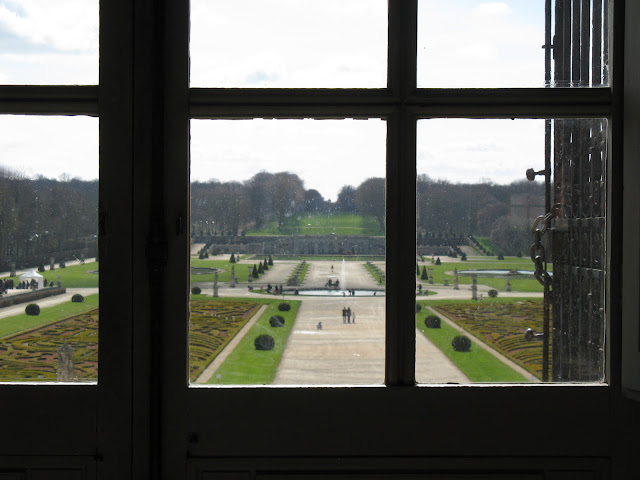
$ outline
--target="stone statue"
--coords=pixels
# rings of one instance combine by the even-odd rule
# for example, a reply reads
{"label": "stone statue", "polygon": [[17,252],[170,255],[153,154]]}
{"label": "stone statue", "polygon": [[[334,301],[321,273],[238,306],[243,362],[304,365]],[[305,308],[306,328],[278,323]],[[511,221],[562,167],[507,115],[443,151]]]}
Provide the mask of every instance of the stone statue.
{"label": "stone statue", "polygon": [[58,354],[58,362],[57,377],[58,381],[69,381],[73,380],[74,374],[74,369],[73,358],[74,350],[69,344],[65,343],[57,350]]}

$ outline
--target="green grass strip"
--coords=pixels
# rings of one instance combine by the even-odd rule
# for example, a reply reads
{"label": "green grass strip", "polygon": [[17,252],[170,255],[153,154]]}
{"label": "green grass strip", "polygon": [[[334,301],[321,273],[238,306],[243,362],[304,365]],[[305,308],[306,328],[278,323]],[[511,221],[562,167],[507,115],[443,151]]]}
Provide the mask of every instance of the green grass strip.
{"label": "green grass strip", "polygon": [[[30,316],[25,313],[0,319],[0,339],[16,333],[54,323],[67,317],[85,312],[98,307],[99,294],[96,294],[85,297],[85,301],[81,303],[67,302],[50,307],[42,308],[40,314],[36,316]],[[25,308],[28,303],[23,304]]]}
{"label": "green grass strip", "polygon": [[[425,313],[420,313],[416,318],[417,328],[439,349],[473,382],[528,382],[528,379],[498,359],[493,355],[473,342],[469,352],[458,352],[454,350],[451,344],[453,338],[461,334],[442,319],[440,328],[428,328],[424,325]],[[433,315],[428,310],[426,315]]]}
{"label": "green grass strip", "polygon": [[301,285],[303,284],[310,265],[309,263],[305,263],[305,264],[298,278],[298,282],[300,286]]}
{"label": "green grass strip", "polygon": [[[215,384],[227,384],[236,385],[245,384],[262,385],[271,384],[274,379],[297,315],[301,302],[290,300],[285,302],[291,304],[291,310],[284,312],[278,311],[278,305],[284,302],[280,299],[268,300],[259,299],[260,303],[269,303],[268,309],[262,314],[258,320],[221,365],[208,383]],[[275,346],[273,350],[267,351],[255,350],[254,341],[259,334],[269,334],[275,339]],[[269,320],[272,315],[281,315],[285,320],[285,325],[281,327],[270,327]],[[221,375],[218,381],[217,375]]]}
{"label": "green grass strip", "polygon": [[327,261],[340,262],[344,259],[346,262],[353,261],[386,261],[384,256],[369,255],[371,256],[363,255],[353,255],[355,256],[347,255],[274,255],[271,257],[275,260],[294,260],[299,261],[303,260],[312,261],[314,260],[319,261]]}
{"label": "green grass strip", "polygon": [[386,275],[382,274],[382,282],[380,283],[380,278],[381,278],[380,274],[376,271],[372,265],[366,263],[362,265],[364,266],[364,268],[370,273],[375,282],[379,283],[380,285],[386,286]]}
{"label": "green grass strip", "polygon": [[[52,282],[57,282],[58,275],[60,275],[60,279],[63,287],[70,288],[98,288],[99,284],[99,273],[87,273],[97,271],[99,267],[97,262],[89,262],[82,265],[67,266],[66,268],[57,268],[53,271],[47,270],[44,272],[38,272],[46,279],[48,283]],[[13,277],[14,282],[19,282],[19,277]],[[10,277],[4,277],[5,280]]]}

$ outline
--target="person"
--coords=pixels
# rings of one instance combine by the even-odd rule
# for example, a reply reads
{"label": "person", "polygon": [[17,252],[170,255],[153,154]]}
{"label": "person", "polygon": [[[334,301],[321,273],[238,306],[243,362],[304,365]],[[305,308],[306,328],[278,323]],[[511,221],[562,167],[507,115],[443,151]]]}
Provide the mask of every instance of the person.
{"label": "person", "polygon": [[342,310],[343,323],[346,323],[347,311],[346,307],[345,306]]}
{"label": "person", "polygon": [[334,269],[334,267],[332,264],[331,266],[331,270],[333,273]]}
{"label": "person", "polygon": [[347,309],[347,323],[351,323],[351,309],[349,306]]}
{"label": "person", "polygon": [[356,322],[356,315],[354,311],[352,313],[352,323],[355,324]]}
{"label": "person", "polygon": [[317,327],[318,330],[321,330],[322,328],[322,322],[318,322]]}

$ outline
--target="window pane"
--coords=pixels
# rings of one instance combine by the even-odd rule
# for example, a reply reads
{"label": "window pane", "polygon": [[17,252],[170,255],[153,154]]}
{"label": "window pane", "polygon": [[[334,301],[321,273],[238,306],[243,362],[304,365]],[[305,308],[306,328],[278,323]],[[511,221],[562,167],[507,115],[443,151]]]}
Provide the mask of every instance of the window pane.
{"label": "window pane", "polygon": [[37,117],[0,115],[0,149],[2,156],[0,167],[0,284],[2,291],[0,302],[0,381],[97,381],[98,324],[97,206],[98,198],[98,119],[82,117]]}
{"label": "window pane", "polygon": [[[444,2],[435,0],[419,0],[418,41],[418,86],[426,88],[496,88],[557,86],[562,87],[608,86],[608,0],[550,2],[548,24],[545,20],[545,0],[514,0],[507,2],[488,2],[480,0],[457,0]],[[545,45],[550,42],[553,46],[545,62]]]}
{"label": "window pane", "polygon": [[254,0],[218,1],[195,0],[191,2],[191,85],[195,87],[253,87],[344,88],[348,87],[381,88],[386,86],[387,46],[387,2],[383,0],[327,0],[320,2],[309,0]]}
{"label": "window pane", "polygon": [[56,84],[98,84],[98,0],[92,0],[35,0],[27,1],[6,0],[0,2],[0,84],[27,84],[31,85]]}
{"label": "window pane", "polygon": [[384,279],[385,263],[385,157],[386,123],[380,120],[191,120],[191,230],[192,236],[191,269],[190,381],[199,384],[380,384],[384,381],[385,321]]}
{"label": "window pane", "polygon": [[[560,120],[447,120],[421,120],[418,125],[417,242],[417,381],[421,383],[458,382],[600,382],[604,381],[605,284],[605,235],[606,121],[601,119]],[[545,213],[545,155],[552,171],[548,186],[549,204],[554,206],[546,228],[538,221],[539,238],[531,232],[535,220]],[[546,280],[549,286],[546,294],[543,284]]]}

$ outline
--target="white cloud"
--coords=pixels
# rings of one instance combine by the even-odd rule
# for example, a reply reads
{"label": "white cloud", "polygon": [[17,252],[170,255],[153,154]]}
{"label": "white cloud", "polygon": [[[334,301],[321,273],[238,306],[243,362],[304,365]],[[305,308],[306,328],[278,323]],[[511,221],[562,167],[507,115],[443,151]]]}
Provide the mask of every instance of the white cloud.
{"label": "white cloud", "polygon": [[[98,52],[99,48],[98,31],[98,0],[0,0],[0,29],[7,38],[0,59],[2,69],[6,83],[25,84],[95,84],[98,80]],[[69,78],[71,73],[75,74],[75,78]]]}
{"label": "white cloud", "polygon": [[478,16],[483,17],[508,16],[512,13],[511,9],[506,3],[500,2],[491,2],[489,3],[483,3],[477,6],[474,13]]}

